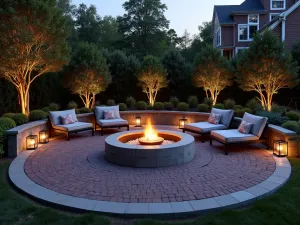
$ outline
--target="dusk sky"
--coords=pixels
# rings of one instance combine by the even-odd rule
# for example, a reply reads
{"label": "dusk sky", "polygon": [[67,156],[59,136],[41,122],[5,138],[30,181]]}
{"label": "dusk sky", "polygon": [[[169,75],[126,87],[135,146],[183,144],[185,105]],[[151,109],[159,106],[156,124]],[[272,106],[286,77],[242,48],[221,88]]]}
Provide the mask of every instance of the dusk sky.
{"label": "dusk sky", "polygon": [[[170,21],[170,28],[175,29],[178,35],[181,36],[186,28],[192,35],[198,33],[198,25],[205,21],[209,21],[212,19],[213,9],[213,5],[230,5],[239,4],[243,2],[243,0],[211,0],[207,1],[199,0],[161,0],[168,6],[168,10],[165,14],[166,18]],[[124,11],[122,5],[126,0],[73,0],[73,3],[76,4],[84,3],[88,5],[92,4],[96,6],[99,15],[101,16],[110,15],[114,16],[123,15]]]}

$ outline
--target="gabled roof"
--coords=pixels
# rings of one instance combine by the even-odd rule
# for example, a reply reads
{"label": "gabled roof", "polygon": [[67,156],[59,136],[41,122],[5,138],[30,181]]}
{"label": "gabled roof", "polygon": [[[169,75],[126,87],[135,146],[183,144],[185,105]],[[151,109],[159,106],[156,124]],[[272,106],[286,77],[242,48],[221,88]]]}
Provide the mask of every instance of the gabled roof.
{"label": "gabled roof", "polygon": [[236,14],[251,13],[251,12],[256,13],[262,13],[262,14],[266,12],[260,0],[246,0],[240,5],[218,5],[214,7],[214,10],[218,17],[220,24],[230,24],[234,23],[234,21],[232,15]]}

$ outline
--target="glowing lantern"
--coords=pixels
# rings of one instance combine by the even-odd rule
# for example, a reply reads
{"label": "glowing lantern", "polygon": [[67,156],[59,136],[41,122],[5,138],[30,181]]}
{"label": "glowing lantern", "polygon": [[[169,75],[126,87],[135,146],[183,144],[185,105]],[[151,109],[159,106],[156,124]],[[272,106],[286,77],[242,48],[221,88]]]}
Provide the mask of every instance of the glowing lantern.
{"label": "glowing lantern", "polygon": [[136,119],[136,126],[134,127],[141,127],[141,117],[137,116],[139,117],[134,118]]}
{"label": "glowing lantern", "polygon": [[287,142],[283,140],[278,140],[274,142],[273,154],[279,157],[283,157],[288,156],[288,142]]}
{"label": "glowing lantern", "polygon": [[179,129],[183,129],[185,125],[186,123],[187,125],[187,119],[183,118],[179,120]]}
{"label": "glowing lantern", "polygon": [[49,132],[45,130],[41,131],[39,133],[39,143],[41,144],[45,144],[49,142]]}
{"label": "glowing lantern", "polygon": [[27,150],[33,150],[37,148],[38,146],[38,136],[36,135],[30,135],[26,137],[26,146]]}

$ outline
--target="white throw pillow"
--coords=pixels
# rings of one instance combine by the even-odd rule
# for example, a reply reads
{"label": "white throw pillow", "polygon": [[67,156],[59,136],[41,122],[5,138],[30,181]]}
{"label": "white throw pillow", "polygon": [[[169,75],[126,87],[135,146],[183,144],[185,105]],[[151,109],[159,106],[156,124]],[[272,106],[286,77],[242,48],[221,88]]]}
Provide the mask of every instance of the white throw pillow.
{"label": "white throw pillow", "polygon": [[220,114],[215,113],[211,113],[209,117],[208,122],[212,124],[219,124],[220,120],[222,115]]}
{"label": "white throw pillow", "polygon": [[244,134],[249,134],[253,126],[253,124],[251,123],[247,123],[247,122],[243,120],[240,125],[238,129],[238,131]]}

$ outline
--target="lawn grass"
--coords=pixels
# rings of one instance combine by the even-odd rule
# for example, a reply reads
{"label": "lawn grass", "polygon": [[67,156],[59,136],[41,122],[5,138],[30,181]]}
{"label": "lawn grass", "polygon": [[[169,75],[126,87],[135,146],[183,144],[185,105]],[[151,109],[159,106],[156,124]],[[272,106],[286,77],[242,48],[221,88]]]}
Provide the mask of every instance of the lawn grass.
{"label": "lawn grass", "polygon": [[84,214],[74,214],[56,210],[37,204],[25,197],[15,192],[7,181],[7,171],[10,161],[0,161],[0,225],[9,225],[13,224],[28,225],[79,225],[95,224],[99,225],[122,224],[149,225],[169,225],[173,224],[180,225],[196,225],[200,224],[209,225],[238,225],[251,225],[255,224],[260,225],[268,224],[277,225],[281,225],[285,224],[292,225],[300,225],[300,159],[291,159],[292,169],[292,177],[286,185],[275,194],[270,197],[258,201],[252,205],[246,208],[233,210],[228,210],[223,212],[204,215],[192,220],[178,221],[168,221],[140,220],[134,221],[114,220],[95,214],[88,213]]}

